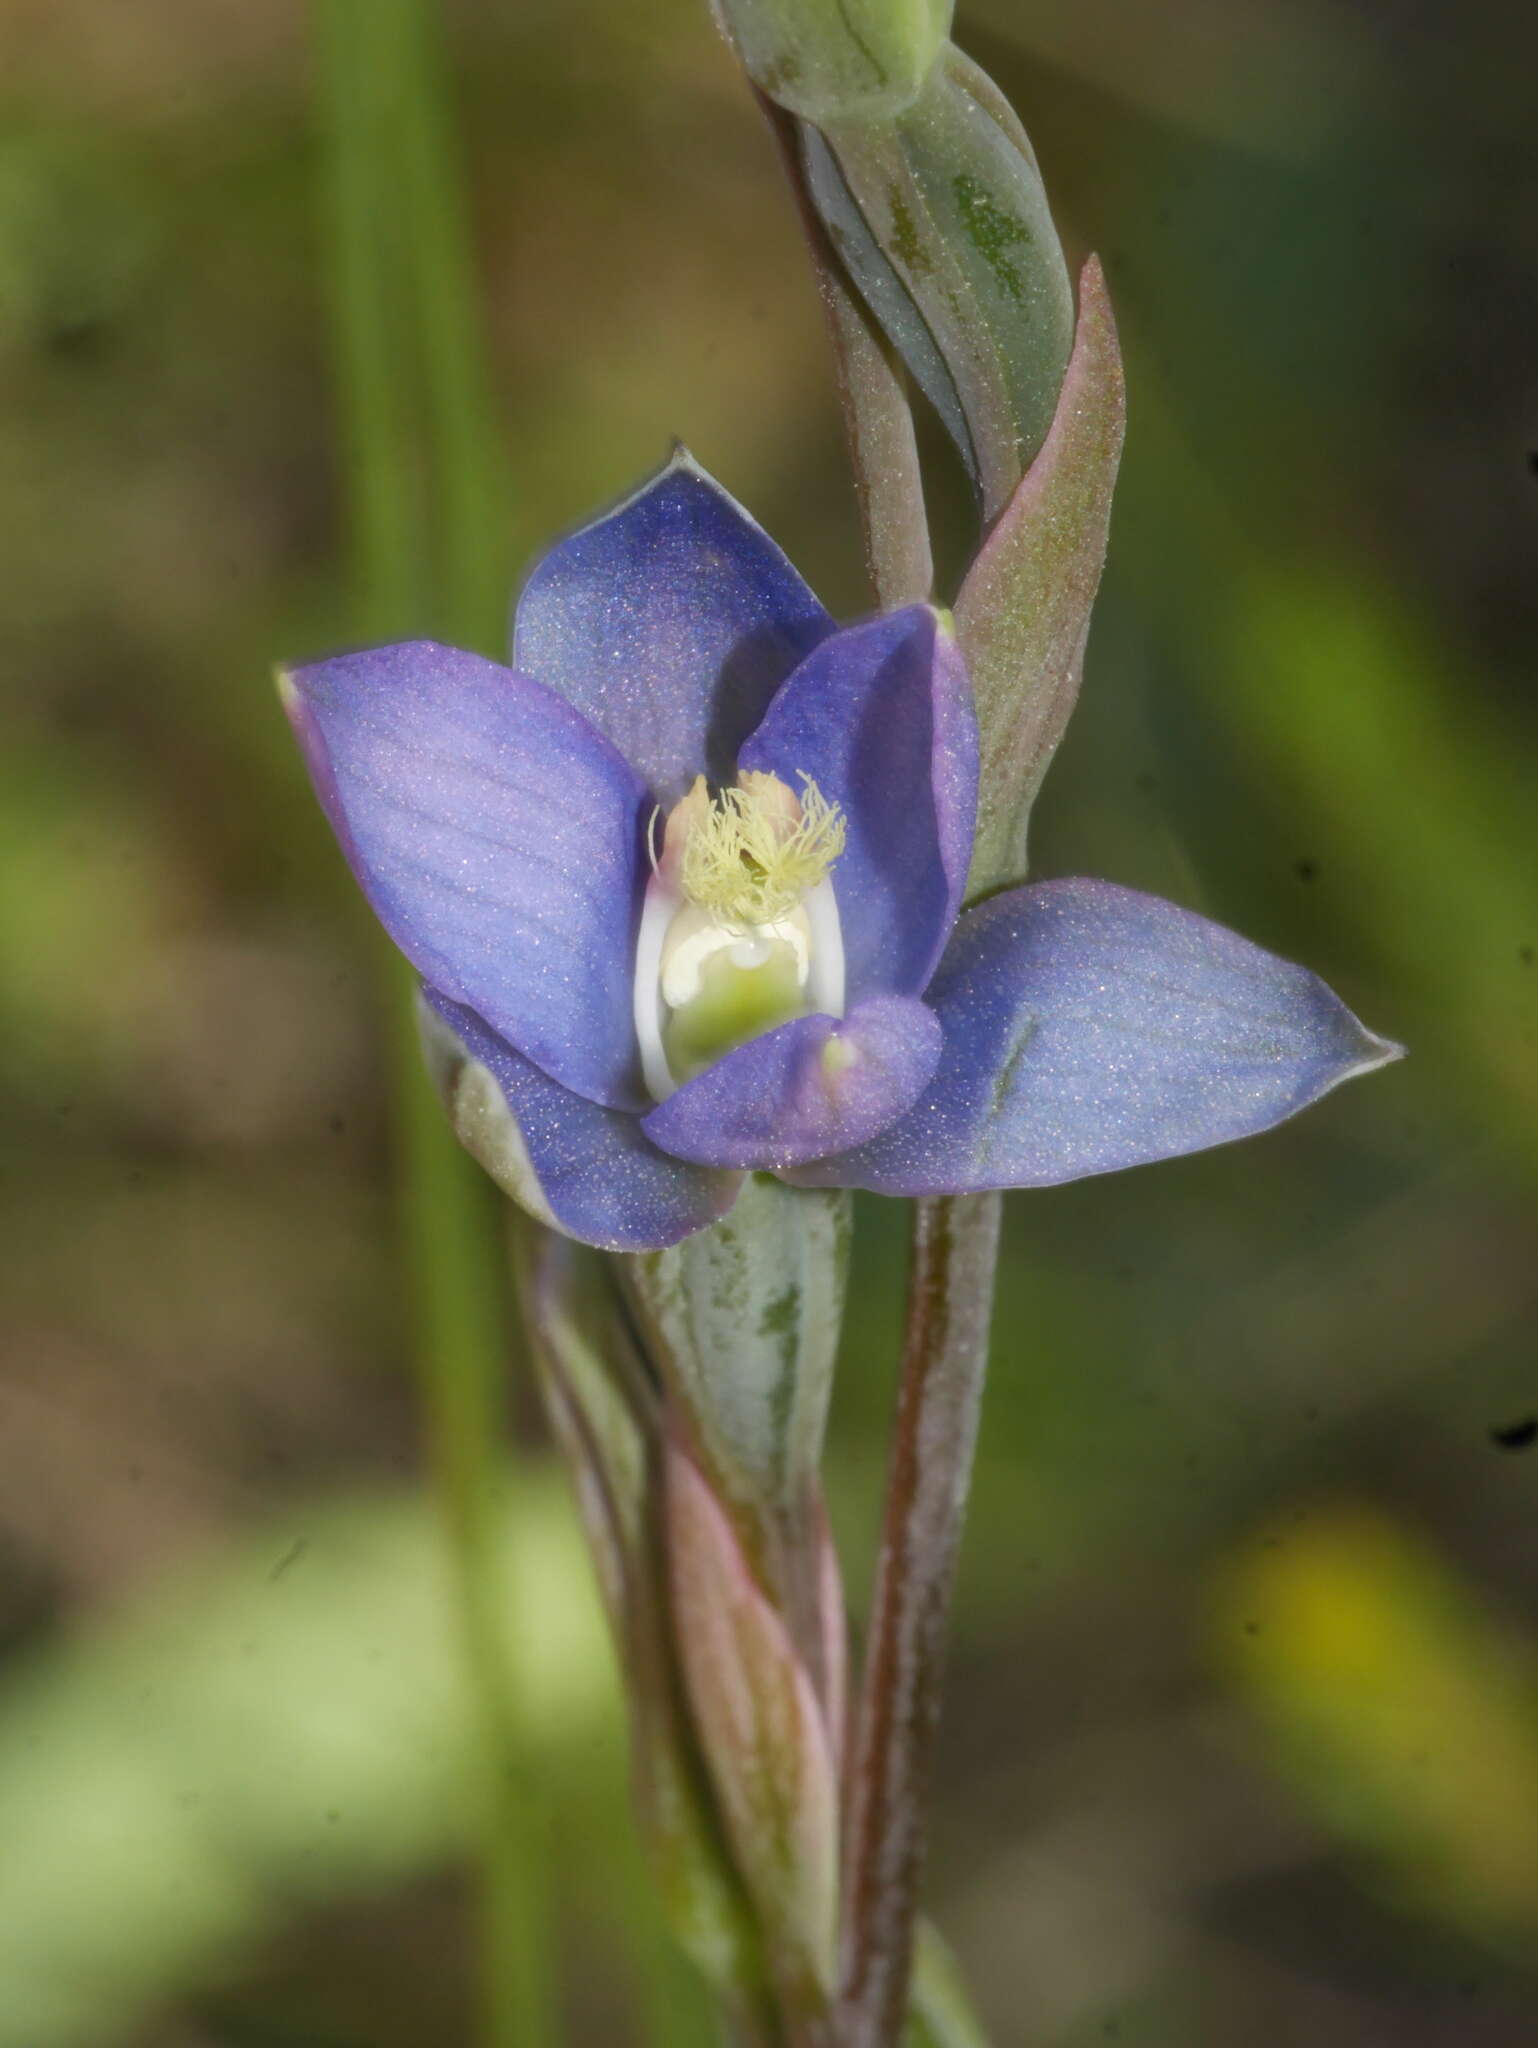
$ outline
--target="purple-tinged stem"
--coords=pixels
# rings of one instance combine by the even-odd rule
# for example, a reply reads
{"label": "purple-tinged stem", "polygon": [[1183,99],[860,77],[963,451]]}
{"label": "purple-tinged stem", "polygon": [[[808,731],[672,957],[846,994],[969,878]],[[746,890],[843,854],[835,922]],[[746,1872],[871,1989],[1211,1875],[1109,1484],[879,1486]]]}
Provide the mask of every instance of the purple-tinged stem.
{"label": "purple-tinged stem", "polygon": [[939,1713],[950,1597],[971,1473],[987,1359],[1001,1206],[997,1194],[928,1199],[916,1205],[901,1383],[867,1653],[846,1789],[842,2017],[840,2048],[889,2048],[901,2038],[907,2006],[919,1882],[925,1845],[927,1785]]}
{"label": "purple-tinged stem", "polygon": [[[919,1885],[926,1835],[925,1797],[938,1718],[951,1589],[970,1481],[991,1321],[1001,1206],[997,1194],[922,1200],[916,1204],[906,1333],[882,1542],[864,1671],[854,1714],[845,1788],[841,1982],[837,2048],[891,2048],[904,2037]],[[929,597],[933,573],[920,466],[903,371],[846,276],[804,186],[793,119],[761,99],[802,217],[834,349],[871,585],[885,610]]]}

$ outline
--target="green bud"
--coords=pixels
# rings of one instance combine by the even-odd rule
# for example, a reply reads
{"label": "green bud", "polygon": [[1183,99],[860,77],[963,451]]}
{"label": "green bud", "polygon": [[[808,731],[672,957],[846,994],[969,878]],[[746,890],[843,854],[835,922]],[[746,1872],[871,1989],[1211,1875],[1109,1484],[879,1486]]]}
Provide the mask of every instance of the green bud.
{"label": "green bud", "polygon": [[647,1369],[633,1351],[602,1254],[527,1225],[514,1233],[516,1278],[532,1355],[552,1429],[573,1474],[577,1503],[626,1678],[636,1799],[643,1837],[662,1910],[678,1942],[729,2007],[747,2016],[764,1996],[764,1964],[748,1904],[729,1857],[688,1721],[660,1573],[661,1457],[659,1403]]}
{"label": "green bud", "polygon": [[730,1215],[672,1248],[626,1257],[623,1266],[645,1347],[661,1377],[668,1404],[685,1425],[693,1456],[730,1518],[751,1568],[781,1610],[834,1727],[842,1720],[834,1706],[843,1688],[842,1600],[829,1546],[818,1476],[844,1303],[851,1227],[851,1199],[847,1191],[798,1190],[766,1175],[751,1175]]}
{"label": "green bud", "polygon": [[850,1199],[845,1191],[801,1191],[763,1174],[748,1177],[733,1211],[720,1222],[665,1250],[632,1255],[623,1262],[649,1352],[656,1358],[672,1399],[690,1419],[691,1433],[711,1480],[740,1516],[797,1517],[817,1474],[843,1311],[850,1235]]}
{"label": "green bud", "polygon": [[1018,121],[985,72],[949,47],[916,101],[894,119],[802,127],[800,139],[809,194],[849,275],[953,436],[974,479],[988,522],[1001,511],[1051,427],[1073,341],[1073,302],[1070,281],[1033,151]]}
{"label": "green bud", "polygon": [[758,1582],[727,1511],[688,1452],[675,1442],[666,1457],[667,1561],[675,1638],[699,1739],[736,1863],[753,1903],[782,2003],[808,2026],[795,2038],[825,2040],[826,2010],[835,1987],[838,1910],[838,1779],[831,1731],[813,1680],[781,1616]]}
{"label": "green bud", "polygon": [[754,84],[786,110],[816,123],[893,116],[915,100],[949,32],[954,0],[715,0],[717,16]]}

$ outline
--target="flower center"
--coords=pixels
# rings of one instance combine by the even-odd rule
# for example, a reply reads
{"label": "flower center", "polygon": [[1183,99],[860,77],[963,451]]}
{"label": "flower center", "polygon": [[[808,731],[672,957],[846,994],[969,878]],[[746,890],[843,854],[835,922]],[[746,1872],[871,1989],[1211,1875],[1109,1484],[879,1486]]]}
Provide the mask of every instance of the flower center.
{"label": "flower center", "polygon": [[843,943],[829,873],[845,844],[844,814],[803,774],[800,797],[774,775],[750,772],[712,799],[702,777],[668,816],[643,908],[635,981],[635,1018],[646,1083],[659,1101],[732,1048],[812,1011],[843,1015]]}

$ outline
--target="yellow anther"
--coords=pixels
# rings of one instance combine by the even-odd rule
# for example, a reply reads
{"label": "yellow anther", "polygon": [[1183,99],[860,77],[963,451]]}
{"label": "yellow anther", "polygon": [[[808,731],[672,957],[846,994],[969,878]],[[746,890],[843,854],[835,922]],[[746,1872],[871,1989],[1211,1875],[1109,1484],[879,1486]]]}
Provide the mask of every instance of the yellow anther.
{"label": "yellow anther", "polygon": [[845,847],[846,825],[842,808],[826,799],[809,776],[802,774],[800,799],[777,776],[749,771],[706,805],[699,784],[679,809],[689,806],[679,876],[683,895],[727,922],[743,925],[769,924],[790,914],[809,891],[823,881]]}

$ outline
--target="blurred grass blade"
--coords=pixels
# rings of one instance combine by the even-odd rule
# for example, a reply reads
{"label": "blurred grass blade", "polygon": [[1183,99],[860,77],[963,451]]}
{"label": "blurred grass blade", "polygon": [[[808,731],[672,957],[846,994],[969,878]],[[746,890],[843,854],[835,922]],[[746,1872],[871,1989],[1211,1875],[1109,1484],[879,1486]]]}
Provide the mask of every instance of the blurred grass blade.
{"label": "blurred grass blade", "polygon": [[[345,452],[344,492],[353,541],[356,635],[372,641],[431,630],[485,644],[495,632],[487,590],[500,569],[487,378],[475,335],[461,203],[449,159],[441,73],[423,0],[324,0],[319,11],[320,79],[329,171],[329,255],[335,282],[336,360]],[[416,1355],[456,1574],[467,1665],[475,1681],[482,1769],[482,2036],[487,2048],[533,2048],[554,2037],[532,1843],[538,1808],[509,1658],[516,1617],[493,1549],[507,1346],[499,1243],[488,1192],[453,1141],[423,1072],[408,1000],[413,978],[399,965],[392,974],[397,1145],[406,1259],[413,1298]],[[419,490],[425,457],[433,488]]]}
{"label": "blurred grass blade", "polygon": [[410,266],[413,313],[419,330],[434,489],[436,618],[444,635],[496,658],[505,658],[510,594],[508,551],[508,487],[502,459],[503,429],[495,399],[443,52],[430,0],[412,0],[406,9],[412,89],[401,107],[399,144],[406,181],[406,258]]}
{"label": "blurred grass blade", "polygon": [[356,631],[384,639],[420,629],[428,606],[420,499],[412,484],[417,456],[412,389],[403,343],[407,320],[401,271],[391,259],[393,196],[383,179],[393,151],[403,8],[400,0],[382,0],[372,9],[360,0],[318,0],[320,110],[325,148],[326,260],[330,268],[335,380]]}

